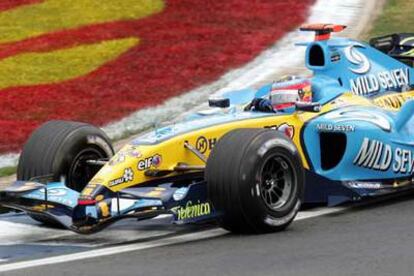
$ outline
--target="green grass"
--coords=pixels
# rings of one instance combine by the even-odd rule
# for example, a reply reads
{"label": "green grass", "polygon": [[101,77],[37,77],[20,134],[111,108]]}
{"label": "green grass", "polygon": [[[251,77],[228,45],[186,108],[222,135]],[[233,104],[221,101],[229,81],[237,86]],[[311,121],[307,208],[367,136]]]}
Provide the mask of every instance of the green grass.
{"label": "green grass", "polygon": [[17,167],[3,167],[5,168],[0,168],[0,177],[9,176],[15,174],[17,170]]}
{"label": "green grass", "polygon": [[365,38],[367,39],[372,37],[379,36],[399,32],[414,32],[414,1],[410,0],[387,0],[382,13],[379,16],[373,23],[373,28],[370,30]]}

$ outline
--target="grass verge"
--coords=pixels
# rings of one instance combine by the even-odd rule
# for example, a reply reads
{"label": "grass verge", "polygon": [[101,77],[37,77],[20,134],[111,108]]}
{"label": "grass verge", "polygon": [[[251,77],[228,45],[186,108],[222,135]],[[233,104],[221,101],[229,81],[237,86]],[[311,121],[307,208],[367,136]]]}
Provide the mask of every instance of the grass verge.
{"label": "grass verge", "polygon": [[12,175],[16,173],[17,169],[17,167],[3,167],[5,168],[0,168],[0,177],[3,177]]}
{"label": "grass verge", "polygon": [[372,37],[379,36],[389,34],[397,32],[413,32],[414,18],[413,14],[414,12],[414,1],[400,0],[387,0],[387,1],[382,12],[374,22],[371,30],[367,33],[366,40]]}

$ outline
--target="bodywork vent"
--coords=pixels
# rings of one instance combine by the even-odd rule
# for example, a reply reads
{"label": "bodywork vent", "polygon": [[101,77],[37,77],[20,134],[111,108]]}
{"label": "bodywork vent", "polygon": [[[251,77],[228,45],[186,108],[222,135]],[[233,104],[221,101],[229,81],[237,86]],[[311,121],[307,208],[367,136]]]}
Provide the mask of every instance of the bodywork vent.
{"label": "bodywork vent", "polygon": [[333,168],[337,166],[342,159],[344,155],[346,148],[347,138],[345,133],[321,132],[320,135],[320,142],[321,162],[321,166],[323,170],[328,170]]}
{"label": "bodywork vent", "polygon": [[316,44],[312,46],[311,47],[309,53],[309,65],[314,66],[321,66],[321,67],[325,65],[325,61],[324,52],[321,46],[320,46]]}

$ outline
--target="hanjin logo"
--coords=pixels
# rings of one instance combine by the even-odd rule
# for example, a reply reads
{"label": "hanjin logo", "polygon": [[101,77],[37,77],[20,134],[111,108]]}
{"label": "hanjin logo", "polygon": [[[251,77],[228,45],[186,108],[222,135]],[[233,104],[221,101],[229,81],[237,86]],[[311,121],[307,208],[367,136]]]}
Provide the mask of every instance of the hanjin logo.
{"label": "hanjin logo", "polygon": [[206,137],[202,136],[201,136],[197,139],[196,144],[196,149],[202,153],[206,152],[206,151],[208,148],[208,141]]}
{"label": "hanjin logo", "polygon": [[346,48],[345,48],[344,52],[346,57],[349,62],[357,66],[359,68],[349,68],[351,71],[357,74],[364,74],[368,72],[370,70],[371,66],[370,62],[367,57],[356,49],[356,47],[364,48],[365,47],[361,44],[355,44],[357,45],[352,45]]}
{"label": "hanjin logo", "polygon": [[217,140],[216,138],[212,138],[208,139],[206,137],[202,136],[200,136],[196,141],[196,142],[195,146],[198,151],[203,154],[208,150],[211,150],[214,146],[216,144]]}

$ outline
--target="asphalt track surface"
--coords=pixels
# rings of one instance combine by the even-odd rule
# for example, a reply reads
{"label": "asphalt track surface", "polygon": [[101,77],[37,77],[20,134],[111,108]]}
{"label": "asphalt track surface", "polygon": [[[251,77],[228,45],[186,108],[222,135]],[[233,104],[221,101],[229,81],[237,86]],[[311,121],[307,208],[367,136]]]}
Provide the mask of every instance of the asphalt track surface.
{"label": "asphalt track surface", "polygon": [[[9,244],[0,245],[0,258],[4,259],[0,266],[0,275],[239,275],[414,275],[414,240],[413,225],[414,195],[410,194],[391,199],[345,208],[321,208],[308,210],[299,214],[299,218],[285,232],[263,235],[232,235],[212,225],[194,226],[167,226],[168,217],[144,222],[127,221],[115,225],[100,234],[89,236],[81,236],[58,230],[52,231],[32,223],[30,239],[20,236]],[[28,224],[28,219],[23,216],[2,216],[0,220],[4,223]],[[73,260],[76,255],[83,254],[77,260]],[[14,270],[6,271],[7,265]],[[104,257],[103,251],[110,253]],[[38,231],[38,236],[33,234]]]}

